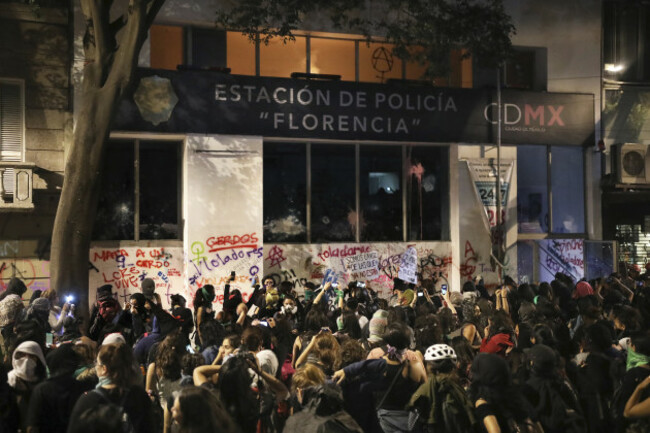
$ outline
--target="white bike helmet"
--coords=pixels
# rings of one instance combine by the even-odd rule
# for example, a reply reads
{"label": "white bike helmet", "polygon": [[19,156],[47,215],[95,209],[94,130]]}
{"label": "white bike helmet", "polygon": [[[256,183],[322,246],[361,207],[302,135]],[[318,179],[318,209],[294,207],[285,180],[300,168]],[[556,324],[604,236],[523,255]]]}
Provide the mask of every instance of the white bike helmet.
{"label": "white bike helmet", "polygon": [[456,360],[457,356],[453,348],[448,345],[444,344],[435,344],[427,349],[424,355],[425,361],[429,361]]}

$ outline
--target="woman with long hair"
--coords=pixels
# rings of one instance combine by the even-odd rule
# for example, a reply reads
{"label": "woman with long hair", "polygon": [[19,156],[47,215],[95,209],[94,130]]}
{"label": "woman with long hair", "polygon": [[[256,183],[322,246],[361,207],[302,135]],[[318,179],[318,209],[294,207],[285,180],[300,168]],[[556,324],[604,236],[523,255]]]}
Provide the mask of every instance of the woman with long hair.
{"label": "woman with long hair", "polygon": [[235,424],[219,399],[212,391],[202,387],[185,387],[177,395],[172,406],[171,411],[174,424],[178,426],[178,433],[196,433],[213,432],[234,433],[239,432]]}
{"label": "woman with long hair", "polygon": [[341,359],[341,349],[337,339],[332,334],[330,331],[323,330],[314,337],[296,361],[296,368],[306,363],[311,363],[320,367],[327,376],[332,376],[336,370],[340,367]]}
{"label": "woman with long hair", "polygon": [[[244,433],[253,433],[258,431],[258,427],[265,428],[265,424],[269,423],[270,415],[276,407],[275,403],[289,398],[289,392],[279,380],[259,368],[255,356],[249,352],[241,352],[231,357],[220,367],[216,386],[220,393],[221,400],[227,411]],[[266,390],[270,391],[275,397],[270,405],[265,404],[269,400],[262,397]],[[254,383],[249,370],[251,369],[259,379]]]}
{"label": "woman with long hair", "polygon": [[81,396],[75,405],[70,420],[70,426],[74,426],[83,418],[87,418],[86,412],[92,412],[96,406],[110,404],[119,405],[128,416],[129,422],[137,433],[154,433],[156,428],[153,416],[151,402],[145,391],[139,383],[140,375],[135,364],[131,348],[124,343],[102,345],[98,353],[95,367],[99,382],[96,389]]}
{"label": "woman with long hair", "polygon": [[159,404],[164,414],[163,419],[164,430],[166,433],[171,423],[169,407],[167,403],[174,393],[180,390],[182,377],[181,373],[182,359],[185,352],[184,339],[179,329],[165,338],[158,347],[156,354],[155,361],[148,366],[146,377],[146,384],[145,388],[147,393],[153,401]]}
{"label": "woman with long hair", "polygon": [[205,326],[209,321],[214,320],[214,311],[212,308],[212,303],[216,297],[215,293],[215,289],[213,285],[207,284],[196,291],[193,302],[195,326],[198,338],[199,339],[194,341],[203,348],[203,339],[201,326]]}

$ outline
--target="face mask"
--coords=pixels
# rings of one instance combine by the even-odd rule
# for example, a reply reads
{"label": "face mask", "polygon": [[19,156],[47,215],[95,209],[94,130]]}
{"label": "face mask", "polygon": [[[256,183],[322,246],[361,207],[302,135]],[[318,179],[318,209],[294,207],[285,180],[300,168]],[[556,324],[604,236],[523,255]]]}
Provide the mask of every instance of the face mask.
{"label": "face mask", "polygon": [[36,361],[26,356],[19,359],[12,359],[12,366],[15,371],[17,376],[23,379],[28,381],[32,381],[36,379],[35,374],[35,370],[37,365]]}
{"label": "face mask", "polygon": [[293,315],[296,314],[297,310],[297,308],[296,306],[288,305],[284,305],[283,307],[283,311],[285,314],[289,314]]}

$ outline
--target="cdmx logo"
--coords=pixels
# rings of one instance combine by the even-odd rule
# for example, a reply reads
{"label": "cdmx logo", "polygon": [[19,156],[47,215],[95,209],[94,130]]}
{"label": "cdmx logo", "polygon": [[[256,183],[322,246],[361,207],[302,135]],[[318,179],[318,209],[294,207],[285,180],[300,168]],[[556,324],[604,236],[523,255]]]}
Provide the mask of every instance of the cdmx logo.
{"label": "cdmx logo", "polygon": [[[522,119],[525,126],[565,126],[562,116],[565,105],[560,105],[556,106],[550,105],[540,105],[534,106],[529,104],[519,105],[510,103],[506,103],[502,105],[502,120],[505,125],[521,125]],[[489,122],[493,124],[497,124],[497,103],[489,103],[484,110],[484,118]]]}

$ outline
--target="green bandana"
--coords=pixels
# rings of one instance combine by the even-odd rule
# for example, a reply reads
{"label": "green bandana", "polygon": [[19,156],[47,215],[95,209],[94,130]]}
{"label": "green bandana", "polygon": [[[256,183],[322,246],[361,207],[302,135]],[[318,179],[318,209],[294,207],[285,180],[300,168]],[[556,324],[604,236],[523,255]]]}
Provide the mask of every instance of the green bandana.
{"label": "green bandana", "polygon": [[650,364],[650,357],[642,354],[637,353],[628,346],[627,357],[627,362],[626,371],[636,367],[647,364]]}
{"label": "green bandana", "polygon": [[103,377],[98,377],[99,379],[99,381],[97,385],[96,384],[96,388],[99,388],[105,385],[109,385],[113,383],[112,382],[111,379],[107,376],[101,376]]}
{"label": "green bandana", "polygon": [[343,331],[344,329],[344,324],[342,316],[338,316],[336,320],[337,326],[339,331]]}

